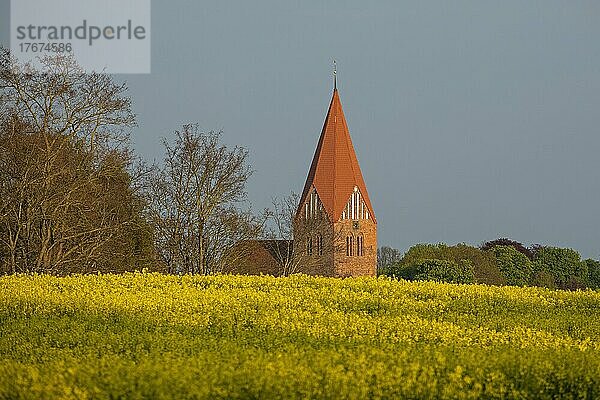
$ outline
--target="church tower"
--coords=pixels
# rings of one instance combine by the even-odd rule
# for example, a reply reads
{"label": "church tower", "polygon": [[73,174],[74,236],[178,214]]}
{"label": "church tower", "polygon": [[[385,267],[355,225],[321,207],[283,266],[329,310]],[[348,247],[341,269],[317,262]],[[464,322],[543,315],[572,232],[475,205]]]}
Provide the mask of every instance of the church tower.
{"label": "church tower", "polygon": [[299,272],[310,274],[341,277],[356,276],[375,276],[377,259],[377,222],[349,133],[336,84],[334,82],[334,90],[327,114],[297,210],[294,225],[294,252],[300,265]]}

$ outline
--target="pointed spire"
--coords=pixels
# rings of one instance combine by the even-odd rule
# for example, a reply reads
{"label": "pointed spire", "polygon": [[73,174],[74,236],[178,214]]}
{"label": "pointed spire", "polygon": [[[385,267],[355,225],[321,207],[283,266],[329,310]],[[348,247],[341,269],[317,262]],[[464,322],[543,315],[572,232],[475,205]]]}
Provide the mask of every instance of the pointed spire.
{"label": "pointed spire", "polygon": [[334,86],[334,91],[337,90],[337,74],[336,61],[334,58],[333,63],[333,68]]}
{"label": "pointed spire", "polygon": [[344,115],[335,80],[334,73],[334,91],[324,124],[303,191],[300,201],[298,214],[314,186],[324,207],[332,222],[338,221],[354,190],[358,188],[364,200],[370,215],[376,221],[367,190],[358,162]]}

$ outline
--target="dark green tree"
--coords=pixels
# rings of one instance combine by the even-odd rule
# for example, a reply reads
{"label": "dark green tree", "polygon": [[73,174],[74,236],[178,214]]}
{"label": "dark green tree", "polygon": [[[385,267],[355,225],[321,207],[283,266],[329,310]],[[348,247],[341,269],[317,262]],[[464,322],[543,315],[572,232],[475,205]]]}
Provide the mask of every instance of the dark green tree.
{"label": "dark green tree", "polygon": [[546,271],[537,271],[533,273],[531,280],[531,285],[533,286],[542,287],[550,289],[556,289],[556,284],[553,275]]}
{"label": "dark green tree", "polygon": [[550,247],[540,247],[535,251],[534,272],[547,272],[552,275],[558,288],[565,289],[573,289],[582,287],[588,279],[588,267],[586,263],[581,261],[580,255],[574,250],[566,248]]}
{"label": "dark green tree", "polygon": [[584,261],[587,266],[588,270],[588,284],[590,288],[595,289],[600,289],[600,261],[595,260],[591,259],[588,259]]}
{"label": "dark green tree", "polygon": [[529,284],[530,282],[533,271],[533,266],[531,261],[521,252],[520,252],[512,246],[495,246],[490,250],[495,256],[498,267],[506,279],[508,285],[523,286]]}

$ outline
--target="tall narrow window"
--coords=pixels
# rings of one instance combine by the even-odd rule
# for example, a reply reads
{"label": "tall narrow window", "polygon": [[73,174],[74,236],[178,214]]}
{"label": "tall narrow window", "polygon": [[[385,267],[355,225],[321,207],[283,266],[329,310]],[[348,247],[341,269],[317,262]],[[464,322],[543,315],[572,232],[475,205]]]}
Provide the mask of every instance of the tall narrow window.
{"label": "tall narrow window", "polygon": [[317,193],[316,189],[313,189],[306,201],[304,206],[305,210],[305,217],[306,219],[319,217],[322,210],[322,204]]}
{"label": "tall narrow window", "polygon": [[312,238],[308,238],[307,245],[307,254],[310,256],[312,256],[313,252],[313,245]]}
{"label": "tall narrow window", "polygon": [[319,233],[317,236],[317,254],[320,256],[324,255],[323,254],[323,238],[321,234]]}
{"label": "tall narrow window", "polygon": [[359,256],[363,256],[364,254],[364,244],[363,235],[361,234],[357,236],[356,245],[356,255]]}
{"label": "tall narrow window", "polygon": [[347,236],[346,239],[346,255],[349,256],[353,256],[354,254],[354,241],[352,236]]}
{"label": "tall narrow window", "polygon": [[358,187],[354,187],[354,190],[348,200],[346,205],[343,210],[340,218],[344,220],[347,219],[357,220],[370,219],[368,209],[365,203],[360,191]]}

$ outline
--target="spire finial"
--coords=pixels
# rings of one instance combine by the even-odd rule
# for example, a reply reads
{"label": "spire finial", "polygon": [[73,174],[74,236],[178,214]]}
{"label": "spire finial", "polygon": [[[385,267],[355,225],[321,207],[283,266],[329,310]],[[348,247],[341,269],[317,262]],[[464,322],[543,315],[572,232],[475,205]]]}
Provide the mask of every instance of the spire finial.
{"label": "spire finial", "polygon": [[337,90],[337,72],[336,65],[336,61],[334,58],[333,63],[333,68],[334,86],[334,90]]}

